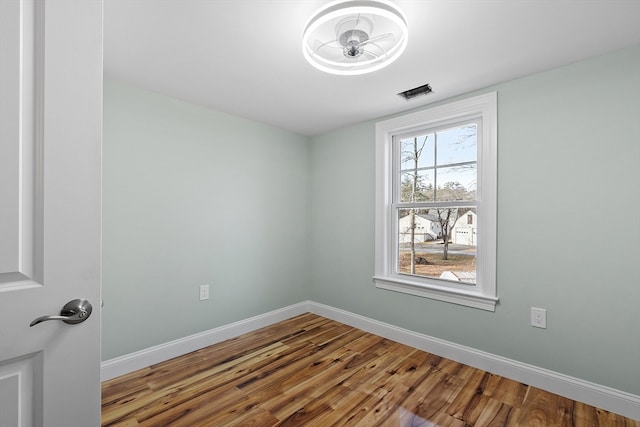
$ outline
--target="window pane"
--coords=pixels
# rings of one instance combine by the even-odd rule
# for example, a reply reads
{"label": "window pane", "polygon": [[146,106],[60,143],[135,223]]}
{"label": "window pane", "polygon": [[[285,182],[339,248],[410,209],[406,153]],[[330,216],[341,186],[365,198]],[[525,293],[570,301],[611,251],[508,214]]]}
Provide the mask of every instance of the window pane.
{"label": "window pane", "polygon": [[437,165],[445,165],[472,161],[474,163],[477,159],[477,125],[472,123],[441,131],[439,131],[437,137]]}
{"label": "window pane", "polygon": [[435,142],[435,137],[433,133],[422,135],[401,140],[400,145],[401,153],[400,157],[401,161],[401,170],[411,170],[416,169],[416,159],[417,161],[417,168],[433,167],[435,163],[435,154],[434,150]]}
{"label": "window pane", "polygon": [[457,200],[471,201],[476,199],[477,170],[476,163],[457,166],[438,168],[436,172],[436,180],[437,184],[436,201],[459,201]]}
{"label": "window pane", "polygon": [[400,202],[411,202],[434,201],[434,169],[429,170],[423,170],[415,172],[414,171],[404,172],[401,175],[400,190]]}
{"label": "window pane", "polygon": [[403,274],[451,281],[463,284],[475,285],[476,279],[477,212],[475,208],[450,207],[438,209],[398,209],[398,249],[397,272]]}

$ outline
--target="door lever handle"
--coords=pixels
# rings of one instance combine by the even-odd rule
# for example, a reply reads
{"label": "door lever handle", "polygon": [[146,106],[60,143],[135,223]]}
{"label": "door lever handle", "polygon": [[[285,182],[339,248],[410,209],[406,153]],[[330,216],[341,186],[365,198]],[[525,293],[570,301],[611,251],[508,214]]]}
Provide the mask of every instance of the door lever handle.
{"label": "door lever handle", "polygon": [[42,316],[35,319],[30,323],[30,328],[45,321],[52,320],[61,320],[68,324],[76,324],[84,321],[91,316],[92,306],[87,299],[74,299],[63,306],[59,315]]}

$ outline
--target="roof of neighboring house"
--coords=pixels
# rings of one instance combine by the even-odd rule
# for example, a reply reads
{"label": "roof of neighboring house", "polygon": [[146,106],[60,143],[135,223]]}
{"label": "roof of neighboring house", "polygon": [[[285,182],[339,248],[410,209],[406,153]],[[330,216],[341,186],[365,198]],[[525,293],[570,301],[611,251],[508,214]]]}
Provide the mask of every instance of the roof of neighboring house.
{"label": "roof of neighboring house", "polygon": [[[427,220],[433,222],[439,222],[439,216],[435,209],[431,209],[429,213],[427,214],[420,214],[416,215],[416,216]],[[473,208],[467,211],[466,211],[461,215],[460,216],[466,215],[468,213],[472,213],[477,216],[476,210],[477,209]],[[402,217],[403,218],[404,218],[408,216],[408,214]],[[452,217],[451,219],[457,219],[453,217]]]}
{"label": "roof of neighboring house", "polygon": [[433,222],[437,222],[439,221],[438,216],[437,214],[433,214],[429,213],[431,214],[417,215],[420,217],[429,221]]}

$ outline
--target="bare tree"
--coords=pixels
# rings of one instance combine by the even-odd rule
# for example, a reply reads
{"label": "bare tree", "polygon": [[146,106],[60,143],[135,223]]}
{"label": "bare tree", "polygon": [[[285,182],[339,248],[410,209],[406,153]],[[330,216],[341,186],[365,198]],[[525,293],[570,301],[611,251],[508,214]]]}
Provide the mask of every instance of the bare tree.
{"label": "bare tree", "polygon": [[443,241],[443,260],[448,260],[448,252],[451,235],[452,230],[458,217],[458,208],[447,208],[445,209],[437,209],[437,215],[441,228],[442,237]]}
{"label": "bare tree", "polygon": [[[409,156],[403,157],[403,161],[413,161],[413,167],[411,177],[409,200],[411,202],[416,202],[420,193],[420,180],[418,170],[419,158],[427,142],[428,136],[426,136],[420,145],[418,141],[418,137],[414,137],[412,151],[406,152]],[[415,236],[416,226],[416,209],[412,208],[409,211],[410,244],[410,270],[411,274],[415,274],[416,256]]]}
{"label": "bare tree", "polygon": [[[469,208],[452,207],[448,208],[442,208],[436,209],[438,220],[442,230],[443,248],[443,260],[448,260],[448,256],[449,244],[451,240],[451,234],[458,219],[471,209]],[[438,189],[438,192],[442,195],[442,199],[455,201],[458,200],[465,200],[470,193],[475,197],[475,192],[467,190],[463,185],[458,182],[446,182],[443,187]]]}

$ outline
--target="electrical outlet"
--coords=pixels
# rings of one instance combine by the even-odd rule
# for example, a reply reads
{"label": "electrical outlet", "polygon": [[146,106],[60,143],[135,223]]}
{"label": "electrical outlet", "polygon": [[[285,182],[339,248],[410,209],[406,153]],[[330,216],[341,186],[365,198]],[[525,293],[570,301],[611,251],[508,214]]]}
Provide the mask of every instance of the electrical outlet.
{"label": "electrical outlet", "polygon": [[209,285],[201,285],[199,288],[199,297],[200,301],[207,300],[209,299]]}
{"label": "electrical outlet", "polygon": [[546,309],[531,307],[531,326],[546,329]]}

